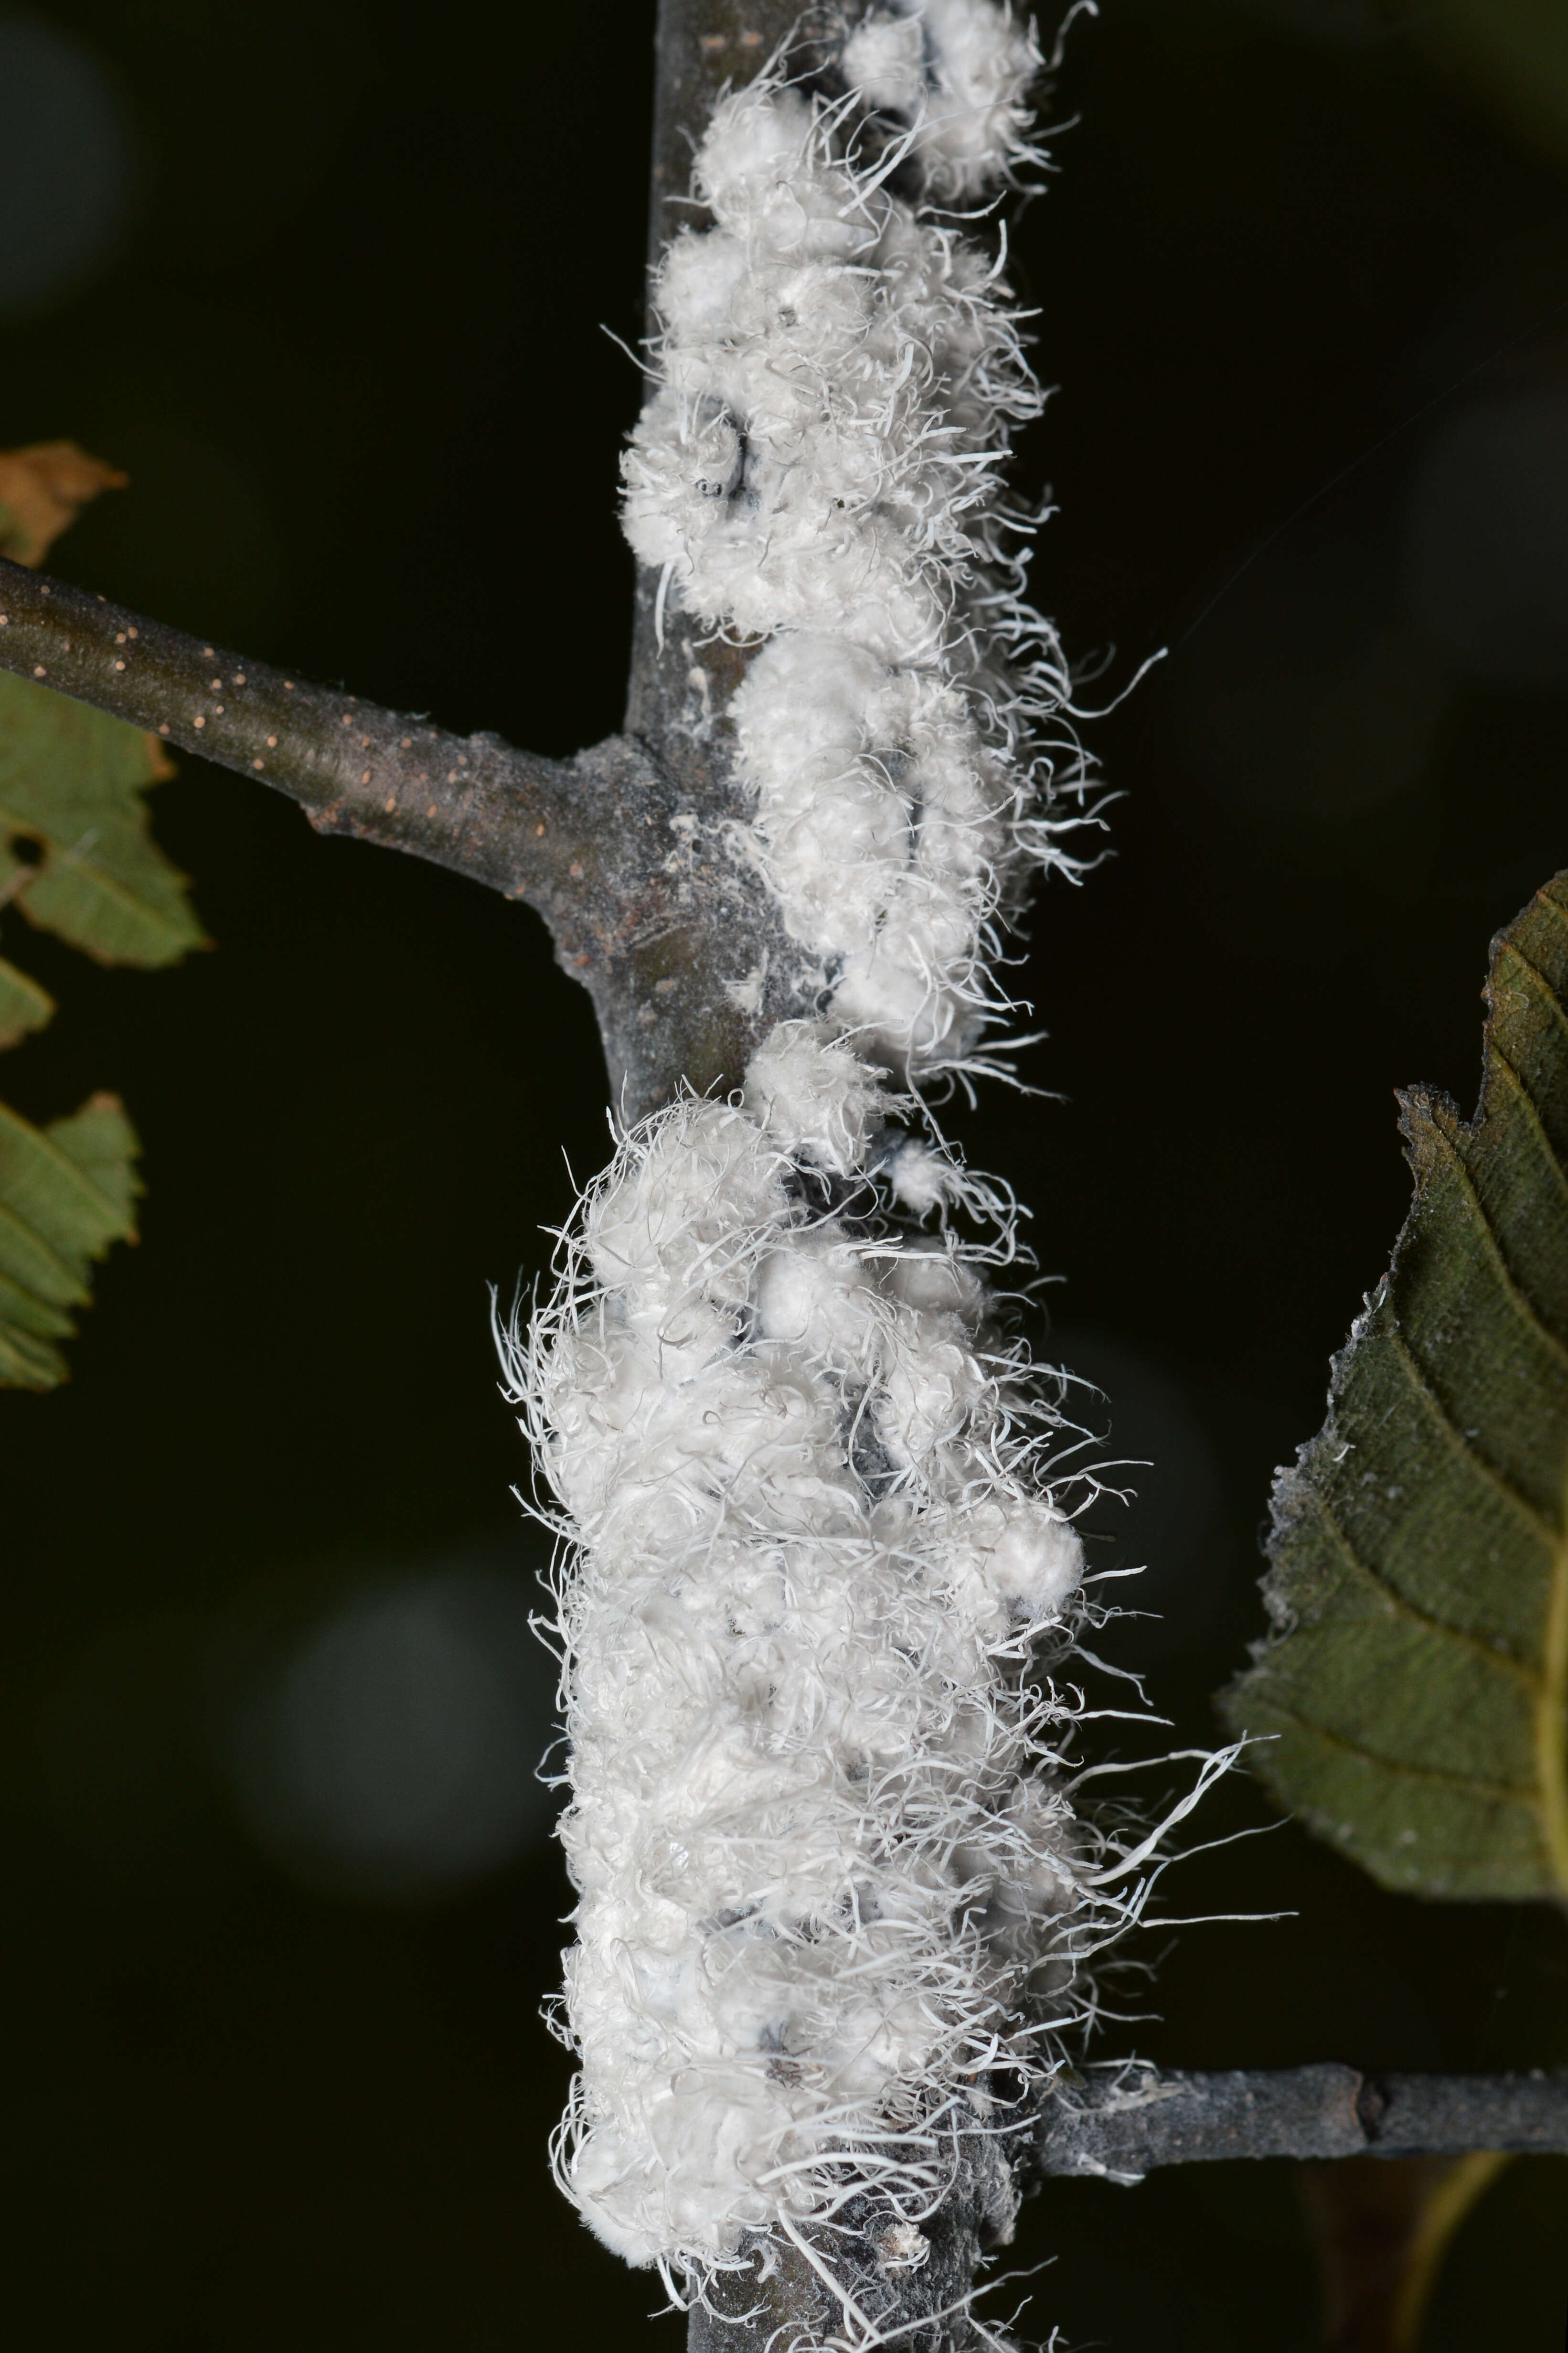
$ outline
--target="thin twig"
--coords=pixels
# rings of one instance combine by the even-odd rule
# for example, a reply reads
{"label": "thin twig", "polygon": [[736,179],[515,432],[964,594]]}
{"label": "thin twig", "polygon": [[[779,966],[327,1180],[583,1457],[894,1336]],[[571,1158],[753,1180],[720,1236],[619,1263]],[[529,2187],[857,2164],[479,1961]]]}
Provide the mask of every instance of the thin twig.
{"label": "thin twig", "polygon": [[1568,2153],[1568,2073],[1468,2075],[1364,2073],[1330,2063],[1281,2071],[1166,2072],[1142,2066],[1116,2069],[1058,2093],[1041,2118],[1033,2169],[1049,2175],[1091,2175],[1128,2182],[1171,2164],[1273,2158],[1323,2159],[1370,2154],[1389,2158],[1473,2152]]}
{"label": "thin twig", "polygon": [[512,749],[489,735],[465,739],[344,693],[334,693],[120,607],[100,596],[0,559],[0,665],[146,729],[164,741],[263,782],[299,802],[316,828],[411,851],[538,906],[552,907],[559,900],[582,824],[583,783],[574,767]]}
{"label": "thin twig", "polygon": [[130,723],[294,798],[317,829],[412,853],[537,908],[549,925],[561,965],[593,994],[606,1049],[612,1099],[633,1114],[665,1098],[684,1077],[699,1089],[738,1080],[772,1000],[764,984],[779,958],[776,920],[754,873],[725,854],[723,823],[733,812],[728,762],[699,756],[687,732],[670,759],[633,735],[616,735],[563,763],[545,758],[484,733],[463,737],[343,692],[329,691],[111,604],[101,596],[0,559],[0,667]]}

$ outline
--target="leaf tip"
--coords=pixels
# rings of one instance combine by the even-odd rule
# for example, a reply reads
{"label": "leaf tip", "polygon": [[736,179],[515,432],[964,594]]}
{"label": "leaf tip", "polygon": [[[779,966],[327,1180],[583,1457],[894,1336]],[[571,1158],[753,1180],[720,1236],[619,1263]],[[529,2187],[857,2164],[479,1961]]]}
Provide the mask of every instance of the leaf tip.
{"label": "leaf tip", "polygon": [[124,488],[130,478],[66,438],[0,452],[0,554],[30,567],[40,565],[52,544],[86,505],[106,490]]}

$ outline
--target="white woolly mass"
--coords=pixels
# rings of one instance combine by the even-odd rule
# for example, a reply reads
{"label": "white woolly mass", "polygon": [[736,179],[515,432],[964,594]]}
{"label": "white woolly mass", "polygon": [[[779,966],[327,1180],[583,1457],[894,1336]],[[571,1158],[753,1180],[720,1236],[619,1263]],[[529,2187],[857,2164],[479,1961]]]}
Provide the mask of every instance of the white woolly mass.
{"label": "white woolly mass", "polygon": [[[1039,2073],[1040,2001],[1070,1981],[1074,1942],[1062,1925],[1089,1910],[1082,1836],[1049,1770],[1074,1705],[1028,1672],[1035,1646],[1066,1626],[1082,1569],[1082,1546],[1045,1472],[1053,1421],[1028,1389],[1021,1347],[998,1336],[974,1259],[946,1235],[898,1233],[868,1172],[888,1108],[866,1067],[816,1022],[782,1024],[753,1063],[741,1103],[686,1100],[635,1129],[581,1207],[553,1302],[536,1320],[516,1387],[576,1555],[560,1590],[574,1797],[562,1830],[579,1900],[566,2008],[583,2063],[558,2158],[564,2186],[605,2242],[633,2261],[710,2264],[731,2253],[742,2231],[821,2213],[846,2180],[902,2189],[917,2218],[942,2180],[932,2119],[1000,2065],[1020,2088]],[[825,1207],[820,1171],[851,1185],[853,1206]]]}
{"label": "white woolly mass", "polygon": [[[765,75],[719,103],[695,163],[713,226],[677,236],[658,276],[659,382],[626,456],[626,531],[661,596],[736,639],[762,640],[727,715],[752,813],[742,847],[769,879],[799,955],[795,998],[815,1016],[775,1025],[729,1102],[684,1099],[630,1130],[564,1235],[558,1285],[509,1358],[563,1548],[557,1589],[572,1798],[562,1831],[578,1897],[563,2029],[582,2063],[554,2154],[561,2183],[606,2244],[702,2290],[751,2232],[788,2236],[832,2279],[805,2228],[871,2192],[912,2263],[964,2136],[1019,2129],[1086,2003],[1079,1966],[1142,1903],[1152,1845],[1098,1836],[1074,1815],[1060,1746],[1082,1703],[1055,1679],[1086,1613],[1061,1430],[984,1280],[1014,1254],[1011,1199],[968,1173],[920,1113],[924,1081],[966,1065],[1001,1002],[988,969],[1028,862],[1058,860],[1049,747],[1025,739],[1068,695],[1056,638],[1022,600],[1021,538],[999,485],[1011,430],[1041,406],[998,268],[930,206],[973,197],[1025,161],[1033,39],[994,0],[907,0],[864,16],[842,54],[849,95],[830,105]],[[879,2340],[841,2288],[854,2346]],[[992,1229],[984,1247],[954,1238],[960,1214]]]}
{"label": "white woolly mass", "polygon": [[895,11],[872,10],[851,34],[842,53],[845,77],[872,108],[908,125],[926,193],[939,202],[963,202],[984,194],[992,182],[1041,158],[1027,138],[1032,121],[1027,94],[1043,64],[1031,24],[1018,24],[1005,7],[974,5],[974,0],[903,0]]}
{"label": "white woolly mass", "polygon": [[[1025,90],[1040,60],[1031,36],[991,0],[929,0],[866,17],[843,51],[851,96],[831,108],[766,75],[721,102],[695,158],[694,185],[715,225],[677,236],[657,276],[658,384],[626,457],[625,530],[640,561],[662,574],[660,594],[716,631],[763,643],[730,706],[741,779],[754,798],[750,848],[776,892],[786,929],[802,950],[799,986],[901,1073],[916,1080],[968,1060],[1000,1000],[987,967],[1030,862],[1066,863],[1049,812],[1053,748],[1082,780],[1070,735],[1025,754],[1024,733],[1063,709],[1069,691],[1056,635],[1021,594],[1028,520],[1008,508],[1000,477],[1014,430],[1042,408],[998,263],[920,201],[890,193],[896,166],[936,199],[972,195],[1026,156]],[[889,148],[867,140],[863,107],[905,126]]]}

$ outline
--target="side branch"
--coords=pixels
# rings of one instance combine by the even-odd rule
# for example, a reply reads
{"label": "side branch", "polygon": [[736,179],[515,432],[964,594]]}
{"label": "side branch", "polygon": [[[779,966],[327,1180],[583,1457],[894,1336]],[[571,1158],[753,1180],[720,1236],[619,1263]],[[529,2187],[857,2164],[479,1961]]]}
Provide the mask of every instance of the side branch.
{"label": "side branch", "polygon": [[1348,2066],[1323,2063],[1284,2071],[1206,2073],[1166,2072],[1149,2067],[1121,2069],[1058,2094],[1043,2114],[1030,2169],[1048,2175],[1092,2175],[1130,2184],[1157,2167],[1181,2163],[1270,2158],[1324,2159],[1370,2154],[1388,2158],[1489,2152],[1568,2154],[1568,2073],[1452,2075],[1359,2072]]}
{"label": "side branch", "polygon": [[346,694],[335,694],[135,614],[89,593],[0,559],[0,668],[27,677],[282,792],[300,804],[315,828],[412,852],[543,908],[560,897],[584,830],[584,782],[573,766],[512,749],[492,736],[460,737]]}
{"label": "side branch", "polygon": [[732,812],[727,763],[691,756],[692,729],[679,741],[686,758],[656,757],[639,736],[616,735],[563,763],[519,750],[489,733],[463,737],[343,692],[331,692],[110,604],[102,597],[0,559],[0,667],[130,723],[294,798],[316,828],[415,854],[538,909],[549,924],[560,965],[593,995],[605,1049],[613,1103],[631,1116],[667,1098],[683,1077],[699,1089],[737,1081],[778,987],[778,923],[756,876],[727,854],[725,827]]}

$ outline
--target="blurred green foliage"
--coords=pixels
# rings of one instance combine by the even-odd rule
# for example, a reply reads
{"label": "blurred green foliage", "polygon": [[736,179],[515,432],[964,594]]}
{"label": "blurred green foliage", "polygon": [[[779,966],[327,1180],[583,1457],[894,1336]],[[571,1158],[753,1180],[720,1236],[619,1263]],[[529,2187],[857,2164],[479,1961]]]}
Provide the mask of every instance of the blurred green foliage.
{"label": "blurred green foliage", "polygon": [[[204,940],[179,875],[151,837],[144,797],[148,786],[174,773],[154,738],[17,676],[0,674],[0,909],[10,907],[103,965],[170,965]],[[135,1239],[137,1137],[117,1098],[99,1092],[78,1113],[40,1129],[0,1103],[0,1386],[49,1389],[67,1377],[60,1344],[73,1331],[72,1311],[89,1303],[89,1268],[114,1241]],[[64,442],[0,456],[0,535],[12,557],[37,563],[81,502],[121,479]],[[46,1027],[56,1008],[48,993],[13,964],[0,959],[0,1048]]]}
{"label": "blurred green foliage", "polygon": [[1432,0],[1419,18],[1439,55],[1519,129],[1559,159],[1568,158],[1568,15],[1557,0]]}
{"label": "blurred green foliage", "polygon": [[117,1097],[99,1093],[70,1118],[56,1120],[41,1132],[0,1104],[0,1384],[39,1389],[51,1388],[66,1377],[67,1366],[58,1343],[72,1331],[70,1310],[89,1303],[88,1268],[113,1241],[135,1239],[134,1204],[141,1188],[135,1175],[138,1141]]}
{"label": "blurred green foliage", "polygon": [[23,678],[0,674],[0,905],[15,905],[31,923],[105,964],[162,969],[205,942],[181,876],[152,837],[144,796],[150,786],[174,773],[153,736]]}

